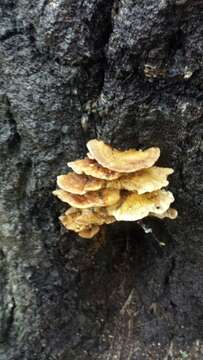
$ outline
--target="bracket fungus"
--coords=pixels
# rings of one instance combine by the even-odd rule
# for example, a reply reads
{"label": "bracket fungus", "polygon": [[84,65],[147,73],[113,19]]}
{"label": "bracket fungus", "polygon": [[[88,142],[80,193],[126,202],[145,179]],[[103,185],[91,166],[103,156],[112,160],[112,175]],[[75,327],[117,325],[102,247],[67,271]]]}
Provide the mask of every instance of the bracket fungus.
{"label": "bracket fungus", "polygon": [[93,237],[99,232],[100,228],[103,224],[109,224],[119,221],[137,221],[148,216],[156,217],[160,219],[168,218],[174,220],[177,216],[177,211],[169,206],[175,200],[171,192],[164,189],[169,183],[168,176],[174,172],[172,168],[154,166],[160,155],[160,149],[156,147],[152,147],[143,151],[132,149],[124,151],[114,149],[109,145],[105,144],[101,141],[94,139],[87,143],[88,152],[86,158],[67,163],[73,171],[57,177],[57,181],[58,189],[52,192],[58,198],[71,206],[59,219],[66,229],[71,230],[79,234],[79,236],[89,239]]}
{"label": "bracket fungus", "polygon": [[104,183],[105,182],[101,179],[95,178],[90,176],[84,175],[75,174],[74,172],[71,172],[65,175],[59,175],[57,178],[57,184],[59,188],[65,191],[69,192],[73,194],[83,195],[88,192],[91,191],[96,191],[102,188]]}
{"label": "bracket fungus", "polygon": [[106,144],[105,145],[103,141],[99,141],[96,139],[88,141],[87,145],[91,158],[95,159],[100,165],[109,169],[115,171],[123,173],[129,173],[137,171],[141,169],[151,167],[158,159],[160,155],[160,149],[156,147],[153,147],[143,151],[141,150],[129,149],[131,150],[121,151],[117,150]]}
{"label": "bracket fungus", "polygon": [[140,195],[136,192],[129,192],[123,196],[123,199],[117,207],[117,205],[111,206],[108,210],[109,215],[111,215],[115,217],[117,221],[136,221],[141,219],[149,215],[149,213],[160,214],[166,212],[170,205],[174,200],[174,198],[171,192],[163,190],[158,190],[158,191],[144,193],[144,194]]}
{"label": "bracket fungus", "polygon": [[68,162],[68,166],[73,169],[74,172],[78,174],[83,174],[91,176],[95,178],[101,179],[110,180],[118,179],[122,174],[119,173],[103,167],[93,159],[86,157],[86,158],[81,160],[77,160],[73,162]]}
{"label": "bracket fungus", "polygon": [[99,191],[95,192],[87,192],[86,194],[82,195],[73,194],[69,192],[62,190],[58,189],[53,192],[54,196],[55,195],[62,201],[67,203],[73,207],[77,208],[81,208],[102,207],[110,206],[118,202],[120,198],[120,192],[119,190],[111,189],[103,189]]}

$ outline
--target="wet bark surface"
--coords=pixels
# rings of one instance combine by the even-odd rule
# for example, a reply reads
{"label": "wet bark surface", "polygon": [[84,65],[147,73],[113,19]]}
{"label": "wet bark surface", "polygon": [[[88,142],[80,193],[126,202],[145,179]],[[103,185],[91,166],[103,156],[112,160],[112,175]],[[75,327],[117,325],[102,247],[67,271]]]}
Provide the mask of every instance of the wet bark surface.
{"label": "wet bark surface", "polygon": [[[147,0],[18,0],[3,0],[0,5],[0,176],[1,180],[0,233],[0,360],[43,360],[96,359],[100,360],[191,359],[203,359],[203,295],[202,196],[202,104],[203,54],[202,25],[203,1]],[[50,194],[55,187],[56,175],[67,171],[66,162],[86,155],[85,142],[94,136],[123,149],[159,146],[162,152],[159,164],[173,167],[175,171],[171,178],[171,188],[175,195],[179,218],[175,221],[146,220],[145,225],[152,229],[147,235],[138,224],[113,224],[106,227],[101,247],[96,241],[86,241],[62,229],[57,218],[65,207]]]}

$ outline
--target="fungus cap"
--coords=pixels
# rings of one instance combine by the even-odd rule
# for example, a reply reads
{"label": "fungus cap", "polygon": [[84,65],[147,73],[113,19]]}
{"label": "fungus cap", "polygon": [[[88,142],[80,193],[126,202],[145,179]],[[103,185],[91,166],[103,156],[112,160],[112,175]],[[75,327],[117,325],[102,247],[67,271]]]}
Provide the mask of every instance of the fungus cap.
{"label": "fungus cap", "polygon": [[87,147],[92,157],[102,166],[114,171],[123,173],[127,173],[134,172],[141,169],[151,167],[158,159],[160,155],[160,149],[157,147],[152,147],[144,151],[132,149],[124,151],[120,151],[111,147],[111,146],[106,144],[102,141],[96,139],[92,139],[87,143]]}
{"label": "fungus cap", "polygon": [[72,208],[69,209],[69,210],[65,212],[65,214],[59,217],[60,220],[66,229],[71,230],[77,233],[79,233],[80,236],[86,238],[91,238],[98,233],[100,229],[99,226],[92,224],[94,225],[88,224],[82,224],[77,222],[77,217],[80,216],[80,210]]}
{"label": "fungus cap", "polygon": [[107,209],[109,214],[114,216],[118,221],[134,221],[139,220],[149,215],[149,213],[161,214],[165,212],[169,208],[170,204],[175,200],[171,192],[163,190],[159,190],[151,193],[146,193],[139,196],[136,192],[124,195],[123,200],[121,200],[121,205],[117,206],[113,206]]}
{"label": "fungus cap", "polygon": [[100,228],[99,226],[95,225],[91,226],[93,227],[88,227],[85,229],[79,232],[79,236],[87,239],[91,239],[93,237],[99,232]]}
{"label": "fungus cap", "polygon": [[69,173],[65,175],[61,175],[57,176],[57,184],[61,190],[67,191],[73,194],[77,194],[82,195],[89,191],[96,191],[100,189],[104,186],[104,181],[100,179],[94,178],[89,176],[76,174],[72,172]]}
{"label": "fungus cap", "polygon": [[80,195],[72,194],[68,192],[58,189],[54,191],[53,190],[53,194],[59,198],[62,201],[76,208],[80,208],[80,209],[84,208],[97,207],[110,206],[118,202],[120,198],[120,192],[119,190],[109,189],[104,189],[97,192],[89,192],[83,195]]}
{"label": "fungus cap", "polygon": [[173,173],[173,169],[169,168],[159,167],[150,167],[152,168],[143,169],[136,172],[125,175],[118,179],[108,183],[106,183],[106,187],[109,188],[132,191],[137,191],[138,194],[142,194],[148,192],[152,192],[160,189],[168,185],[167,176]]}
{"label": "fungus cap", "polygon": [[110,224],[116,221],[116,219],[112,216],[111,216],[107,213],[106,208],[92,208],[88,209],[83,209],[81,213],[77,218],[76,220],[78,224],[84,225],[91,224],[97,225]]}
{"label": "fungus cap", "polygon": [[78,209],[70,208],[64,214],[59,217],[59,219],[66,229],[71,230],[77,232],[79,232],[85,229],[86,225],[84,224],[78,224],[77,222],[77,218],[80,214],[80,210]]}
{"label": "fungus cap", "polygon": [[162,213],[163,214],[149,213],[149,216],[153,216],[158,218],[160,219],[167,218],[172,219],[172,220],[177,218],[178,214],[178,211],[177,210],[173,208],[169,208],[169,209]]}
{"label": "fungus cap", "polygon": [[88,157],[85,158],[80,160],[72,161],[74,162],[69,162],[68,165],[75,173],[79,174],[83,174],[87,175],[92,176],[99,179],[112,180],[119,178],[122,174],[119,173],[106,168],[97,163],[98,162],[93,159],[89,159]]}

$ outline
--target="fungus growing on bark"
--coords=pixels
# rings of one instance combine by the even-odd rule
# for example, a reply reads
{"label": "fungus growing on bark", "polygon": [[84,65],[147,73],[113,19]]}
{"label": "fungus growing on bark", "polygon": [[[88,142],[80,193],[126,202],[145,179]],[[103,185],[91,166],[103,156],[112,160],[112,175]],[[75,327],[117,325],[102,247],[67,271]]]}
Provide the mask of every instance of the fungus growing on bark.
{"label": "fungus growing on bark", "polygon": [[75,173],[79,174],[83,174],[95,177],[96,178],[108,180],[110,181],[111,180],[118,179],[122,174],[119,173],[111,170],[107,168],[103,167],[99,164],[93,159],[89,159],[87,156],[86,158],[81,160],[77,160],[73,162],[69,162],[68,165]]}
{"label": "fungus growing on bark", "polygon": [[117,208],[117,205],[110,207],[108,211],[109,215],[113,215],[118,221],[134,221],[139,220],[149,215],[149,213],[160,214],[164,213],[168,209],[170,205],[174,200],[174,198],[171,192],[163,190],[157,190],[159,191],[150,192],[140,195],[136,192],[124,194],[123,199]]}
{"label": "fungus growing on bark", "polygon": [[178,214],[177,210],[173,208],[170,208],[161,214],[153,213],[149,213],[149,216],[153,216],[156,217],[160,219],[167,218],[172,219],[176,219],[178,215]]}
{"label": "fungus growing on bark", "polygon": [[71,210],[71,213],[67,214],[67,213],[59,217],[59,218],[61,222],[67,230],[71,230],[77,233],[79,233],[80,236],[89,239],[87,238],[91,238],[94,236],[99,232],[100,228],[98,225],[90,224],[82,224],[77,222],[77,218],[79,214],[80,215],[78,212],[74,212],[75,209],[71,208],[68,210]]}
{"label": "fungus growing on bark", "polygon": [[95,191],[106,188],[109,189],[125,190],[132,191],[137,191],[138,194],[142,194],[146,192],[151,192],[162,188],[168,185],[167,176],[173,173],[173,169],[170,168],[156,167],[155,166],[150,168],[145,169],[129,174],[123,175],[118,179],[113,180],[109,181],[96,178],[82,174],[81,175],[71,172],[65,175],[61,175],[57,177],[57,184],[59,188],[65,191],[69,192],[73,194],[83,195],[89,191]]}
{"label": "fungus growing on bark", "polygon": [[87,147],[92,157],[101,165],[111,170],[123,173],[130,173],[142,169],[150,167],[157,161],[160,155],[160,149],[156,147],[152,147],[144,151],[140,150],[130,149],[125,151],[121,151],[113,148],[109,145],[105,144],[103,141],[99,141],[96,139],[91,140],[87,143]]}
{"label": "fungus growing on bark", "polygon": [[108,214],[106,208],[90,208],[88,209],[84,209],[81,213],[77,218],[77,220],[78,224],[85,225],[92,224],[99,225],[106,224],[110,224],[116,221],[114,217]]}
{"label": "fungus growing on bark", "polygon": [[169,183],[167,177],[173,173],[173,169],[155,166],[153,166],[160,155],[160,148],[152,147],[144,151],[131,149],[124,151],[114,149],[100,141],[95,139],[90,141],[86,144],[89,151],[86,158],[67,163],[75,171],[64,175],[57,176],[57,184],[59,188],[52,193],[60,199],[71,206],[59,219],[66,229],[74,231],[82,237],[89,239],[96,235],[103,224],[110,224],[116,221],[135,221],[151,216],[161,219],[165,218],[174,219],[177,217],[177,211],[169,206],[175,200],[171,192],[164,189]]}
{"label": "fungus growing on bark", "polygon": [[136,172],[125,175],[118,179],[104,184],[108,188],[132,191],[137,191],[138,194],[141,194],[158,190],[168,185],[169,181],[168,183],[167,176],[173,173],[173,169],[169,168],[157,167],[153,167],[141,170]]}
{"label": "fungus growing on bark", "polygon": [[83,209],[81,208],[102,207],[110,206],[118,202],[120,198],[120,192],[119,190],[109,189],[103,189],[97,192],[89,192],[83,195],[78,195],[67,192],[59,189],[54,191],[53,190],[53,194],[57,196],[60,200],[67,203],[73,207]]}
{"label": "fungus growing on bark", "polygon": [[79,232],[79,235],[84,238],[89,239],[93,237],[99,232],[100,228],[100,227],[96,225],[92,225],[94,226],[85,229]]}
{"label": "fungus growing on bark", "polygon": [[104,181],[103,180],[84,175],[75,174],[74,172],[70,172],[70,173],[63,175],[58,176],[57,179],[57,184],[59,188],[65,191],[69,192],[73,194],[83,195],[89,191],[95,191],[100,189],[105,186],[104,185]]}
{"label": "fungus growing on bark", "polygon": [[105,224],[109,224],[114,222],[117,220],[112,216],[108,215],[106,208],[99,208],[81,209],[77,209],[72,207],[67,210],[64,214],[59,217],[60,220],[66,229],[74,231],[78,233],[82,237],[86,238],[90,238],[94,236],[99,230],[101,225]]}
{"label": "fungus growing on bark", "polygon": [[77,232],[79,232],[86,228],[84,224],[78,224],[77,221],[76,222],[78,216],[80,216],[80,210],[73,208],[69,208],[64,214],[59,217],[59,219],[66,229],[71,230]]}

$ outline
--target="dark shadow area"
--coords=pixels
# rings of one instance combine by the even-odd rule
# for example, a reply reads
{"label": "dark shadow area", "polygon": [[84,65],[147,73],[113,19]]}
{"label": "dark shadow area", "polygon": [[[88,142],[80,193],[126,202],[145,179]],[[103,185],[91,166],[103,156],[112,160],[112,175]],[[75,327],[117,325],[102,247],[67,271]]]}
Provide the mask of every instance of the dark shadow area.
{"label": "dark shadow area", "polygon": [[179,260],[179,256],[176,252],[176,244],[170,236],[164,223],[157,220],[148,220],[141,226],[135,223],[126,222],[109,225],[105,228],[105,242],[97,248],[96,239],[89,241],[78,239],[73,241],[69,249],[74,255],[74,241],[78,252],[76,255],[79,272],[77,279],[79,294],[78,315],[77,320],[80,334],[77,338],[76,345],[83,348],[94,360],[94,353],[117,353],[119,344],[122,343],[122,360],[126,360],[126,355],[134,345],[135,338],[141,338],[144,346],[152,346],[157,340],[163,346],[167,346],[180,334],[180,343],[185,341],[186,336],[189,346],[200,333],[199,325],[195,324],[200,315],[201,304],[193,313],[190,323],[187,316],[184,312],[186,308],[190,309],[197,299],[188,298],[185,302],[183,294],[178,292],[176,288],[182,281],[181,271],[176,265]]}
{"label": "dark shadow area", "polygon": [[[101,342],[102,336],[111,332],[117,331],[122,333],[128,325],[129,319],[142,315],[145,307],[144,301],[149,308],[149,317],[153,308],[151,297],[153,298],[153,292],[150,288],[148,292],[144,291],[148,281],[152,280],[153,270],[156,265],[164,255],[163,250],[156,237],[150,233],[146,235],[141,226],[134,223],[118,223],[106,227],[106,242],[93,256],[89,256],[94,245],[91,240],[86,247],[86,254],[83,254],[80,264],[79,296],[80,300],[80,310],[83,315],[83,324],[81,331],[84,336],[84,341],[83,345],[85,349],[92,350],[95,346],[103,351],[111,345],[111,339]],[[92,326],[94,326],[94,337],[92,334]],[[140,330],[139,325],[138,328],[132,331],[135,332]],[[90,342],[86,341],[88,337],[92,339]],[[144,334],[149,338],[152,336]],[[126,340],[130,341],[127,336]],[[126,335],[123,334],[125,340]]]}

